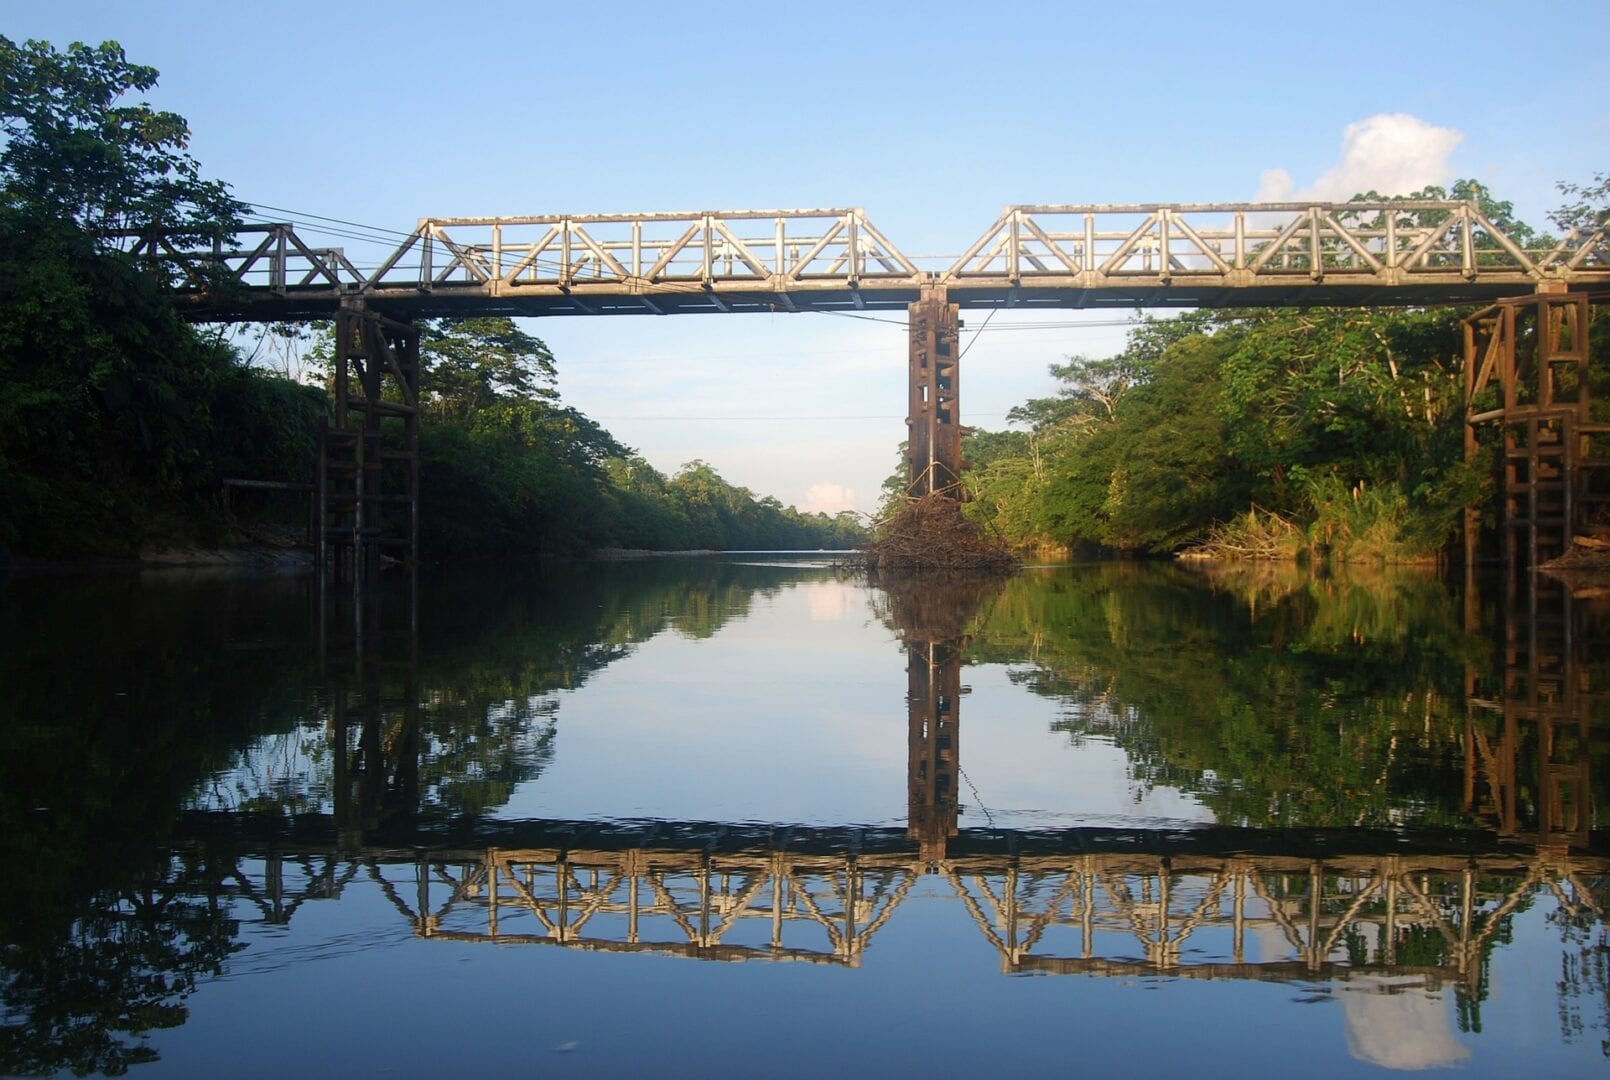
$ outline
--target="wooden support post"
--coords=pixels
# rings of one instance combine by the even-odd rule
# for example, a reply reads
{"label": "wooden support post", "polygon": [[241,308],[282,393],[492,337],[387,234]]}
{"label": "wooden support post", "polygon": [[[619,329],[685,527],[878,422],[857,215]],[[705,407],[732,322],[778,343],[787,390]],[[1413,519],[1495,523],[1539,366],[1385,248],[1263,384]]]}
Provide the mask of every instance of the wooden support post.
{"label": "wooden support post", "polygon": [[1396,964],[1397,933],[1398,879],[1399,870],[1396,859],[1389,859],[1384,872],[1387,878],[1385,907],[1383,957],[1385,964],[1390,965]]}
{"label": "wooden support post", "polygon": [[367,310],[360,299],[347,302],[336,314],[335,417],[321,432],[317,493],[319,525],[315,548],[329,553],[338,573],[350,571],[354,583],[378,573],[382,551],[390,549],[410,571],[416,566],[419,530],[419,337],[413,326]]}
{"label": "wooden support post", "polygon": [[1094,908],[1094,890],[1096,878],[1093,868],[1094,858],[1089,855],[1085,855],[1080,871],[1082,900],[1081,911],[1081,956],[1087,959],[1093,955]]}
{"label": "wooden support post", "polygon": [[771,872],[772,880],[771,933],[771,945],[773,949],[780,949],[782,941],[782,908],[784,867],[781,854],[773,854]]}
{"label": "wooden support post", "polygon": [[[1567,551],[1589,519],[1584,497],[1592,485],[1593,464],[1583,452],[1590,430],[1590,348],[1588,328],[1591,311],[1587,295],[1562,292],[1550,281],[1532,297],[1505,300],[1464,320],[1464,342],[1466,425],[1465,450],[1467,460],[1477,455],[1476,423],[1497,422],[1503,454],[1499,522],[1500,540],[1510,599],[1518,592],[1519,574]],[[1467,565],[1478,557],[1478,513],[1472,506],[1465,513],[1465,548]],[[1476,400],[1495,375],[1502,395],[1500,408],[1477,413]]]}

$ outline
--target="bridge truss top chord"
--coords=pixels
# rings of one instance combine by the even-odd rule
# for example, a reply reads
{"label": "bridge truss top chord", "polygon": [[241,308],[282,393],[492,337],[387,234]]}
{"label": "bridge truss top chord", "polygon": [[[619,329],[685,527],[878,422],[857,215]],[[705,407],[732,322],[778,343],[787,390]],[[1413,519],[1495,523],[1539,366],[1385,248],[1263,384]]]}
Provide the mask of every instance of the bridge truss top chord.
{"label": "bridge truss top chord", "polygon": [[902,310],[926,288],[942,287],[960,307],[1056,308],[1358,306],[1480,302],[1519,294],[1610,286],[1610,240],[1605,229],[1575,231],[1544,249],[1525,249],[1469,201],[1011,206],[956,259],[909,259],[857,208],[423,219],[372,267],[360,267],[340,248],[315,246],[290,223],[248,225],[204,244],[154,228],[121,234],[130,252],[168,266],[199,319],[283,319],[327,315],[344,303],[369,302],[404,316],[654,314],[749,311]]}

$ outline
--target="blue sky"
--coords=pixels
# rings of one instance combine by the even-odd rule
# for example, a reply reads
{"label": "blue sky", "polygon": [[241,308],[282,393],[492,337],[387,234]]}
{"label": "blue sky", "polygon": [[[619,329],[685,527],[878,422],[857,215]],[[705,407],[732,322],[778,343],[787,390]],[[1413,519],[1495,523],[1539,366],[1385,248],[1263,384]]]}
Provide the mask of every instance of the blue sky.
{"label": "blue sky", "polygon": [[[1610,30],[1610,2],[1352,4],[1342,7],[1270,3],[1026,4],[572,4],[108,3],[0,0],[0,31],[15,39],[121,41],[131,59],[163,72],[151,101],[188,117],[202,165],[252,203],[406,230],[423,216],[858,205],[907,254],[959,254],[1010,203],[1238,201],[1283,194],[1346,197],[1350,184],[1381,187],[1477,177],[1537,225],[1560,200],[1553,184],[1610,169],[1610,94],[1594,47]],[[901,328],[815,314],[545,319],[530,326],[558,356],[561,393],[667,472],[702,457],[733,481],[794,504],[871,510],[903,434],[905,341]],[[963,421],[997,427],[1012,404],[1053,390],[1045,366],[1070,354],[1105,355],[1122,343],[1121,328],[1035,329],[1003,314],[968,353],[963,370]]]}

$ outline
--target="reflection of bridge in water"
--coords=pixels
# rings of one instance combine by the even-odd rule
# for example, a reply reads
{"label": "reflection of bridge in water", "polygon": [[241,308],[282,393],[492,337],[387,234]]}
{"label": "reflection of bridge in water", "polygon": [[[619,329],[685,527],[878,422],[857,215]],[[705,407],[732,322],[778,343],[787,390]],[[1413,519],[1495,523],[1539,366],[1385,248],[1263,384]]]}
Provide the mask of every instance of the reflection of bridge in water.
{"label": "reflection of bridge in water", "polygon": [[[193,846],[174,858],[170,891],[255,906],[267,923],[286,924],[307,901],[339,897],[356,879],[377,885],[415,936],[429,940],[558,946],[587,951],[664,953],[713,960],[793,960],[856,966],[920,881],[941,880],[997,955],[1002,972],[1326,981],[1376,974],[1479,990],[1486,956],[1504,935],[1505,918],[1547,893],[1569,918],[1604,921],[1610,901],[1610,858],[1504,845],[1483,834],[1453,833],[1415,839],[1388,832],[1206,829],[1171,832],[1084,829],[1052,833],[961,831],[936,862],[898,830],[765,828],[706,823],[517,823],[488,827],[476,847],[418,834],[414,843],[341,850],[331,818],[300,822],[296,837],[285,837],[273,819],[206,813],[190,821]],[[219,858],[222,850],[256,852]]]}
{"label": "reflection of bridge in water", "polygon": [[593,951],[664,953],[715,960],[770,959],[856,965],[915,890],[949,892],[1008,973],[1070,973],[1324,982],[1376,975],[1480,993],[1490,951],[1505,938],[1507,917],[1548,896],[1566,919],[1604,922],[1610,903],[1610,863],[1588,807],[1589,713],[1604,697],[1592,690],[1581,662],[1588,624],[1569,592],[1542,585],[1512,609],[1493,687],[1467,683],[1465,807],[1482,831],[1434,833],[1246,829],[1006,831],[959,829],[960,727],[967,623],[981,601],[979,587],[887,591],[883,613],[903,637],[908,677],[908,829],[764,827],[715,823],[483,822],[456,833],[419,805],[421,741],[414,633],[391,639],[376,607],[367,606],[323,641],[334,766],[334,813],[293,818],[193,814],[169,889],[257,907],[266,923],[285,923],[309,900],[337,897],[356,880],[379,887],[414,936],[437,941],[546,945]]}

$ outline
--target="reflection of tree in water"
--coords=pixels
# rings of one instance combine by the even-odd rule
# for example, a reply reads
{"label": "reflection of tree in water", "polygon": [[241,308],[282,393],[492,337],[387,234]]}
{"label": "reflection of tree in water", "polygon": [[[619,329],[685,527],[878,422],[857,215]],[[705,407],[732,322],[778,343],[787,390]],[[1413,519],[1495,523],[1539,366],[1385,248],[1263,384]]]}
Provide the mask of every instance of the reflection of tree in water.
{"label": "reflection of tree in water", "polygon": [[[249,809],[288,815],[331,807],[335,757],[325,714],[317,704],[315,658],[310,635],[311,581],[172,579],[151,590],[132,577],[91,580],[11,582],[0,614],[0,729],[0,861],[12,886],[0,891],[0,1074],[119,1072],[158,1055],[140,1036],[185,1022],[184,999],[201,979],[216,975],[235,946],[236,924],[205,899],[184,899],[153,884],[165,873],[144,854],[163,845],[178,813],[188,807]],[[554,753],[557,697],[661,631],[706,637],[791,577],[786,571],[711,565],[692,574],[655,567],[622,567],[603,574],[555,573],[524,579],[486,575],[427,588],[420,599],[424,634],[418,671],[418,797],[455,815],[474,815],[504,802],[515,784],[540,774]],[[372,746],[392,759],[408,745],[404,708],[387,708]],[[353,731],[353,761],[370,751]]]}
{"label": "reflection of tree in water", "polygon": [[[1568,1043],[1583,1038],[1591,1031],[1598,1032],[1602,1054],[1610,1058],[1610,933],[1603,918],[1582,914],[1574,915],[1560,909],[1550,913],[1549,919],[1560,931],[1563,947],[1559,979],[1557,983],[1559,1017],[1562,1036]],[[1610,890],[1610,881],[1601,879],[1590,883],[1602,894]]]}
{"label": "reflection of tree in water", "polygon": [[[430,581],[420,586],[417,670],[411,683],[395,661],[410,648],[399,636],[407,611],[406,598],[382,595],[378,645],[376,694],[391,703],[378,714],[348,724],[348,773],[377,772],[394,788],[404,755],[411,759],[405,802],[408,810],[473,818],[505,804],[517,786],[537,779],[555,754],[562,692],[578,688],[597,672],[631,654],[637,645],[665,632],[705,639],[748,612],[756,597],[771,596],[799,575],[783,569],[705,561],[672,567],[650,562],[508,574],[479,573]],[[290,718],[297,724],[244,749],[230,768],[197,791],[196,807],[296,814],[330,809],[336,799],[337,775],[331,716],[334,690],[358,683],[360,663],[330,663],[324,706]],[[379,728],[366,740],[365,721]]]}
{"label": "reflection of tree in water", "polygon": [[8,942],[3,982],[4,1018],[0,1028],[0,1070],[9,1075],[48,1075],[65,1068],[76,1074],[122,1075],[130,1066],[158,1060],[158,1051],[145,1040],[152,1031],[181,1026],[189,1016],[184,1002],[201,980],[221,974],[225,959],[236,949],[237,922],[203,901],[174,895],[164,873],[132,881],[120,891],[105,891],[86,897],[77,912],[62,912],[58,922],[34,928],[42,937],[25,943]]}
{"label": "reflection of tree in water", "polygon": [[1117,565],[1066,575],[1012,581],[981,623],[970,650],[978,658],[1020,666],[1013,678],[1031,691],[1064,700],[1067,715],[1054,726],[1075,739],[1094,737],[1112,742],[1128,754],[1139,783],[1177,787],[1198,796],[1226,824],[1309,826],[1452,824],[1461,822],[1463,681],[1466,660],[1482,654],[1461,629],[1454,600],[1435,578],[1414,575],[1349,578],[1284,577],[1263,570],[1204,578],[1185,568]]}
{"label": "reflection of tree in water", "polygon": [[157,1055],[139,1036],[185,1021],[184,999],[200,979],[216,974],[233,946],[236,926],[215,909],[160,888],[167,862],[145,854],[165,841],[178,810],[199,781],[296,715],[314,673],[305,653],[285,645],[306,635],[307,583],[180,580],[146,593],[134,578],[100,577],[86,581],[39,579],[11,582],[0,612],[0,736],[0,860],[8,886],[0,891],[0,1066],[2,1074],[117,1073]]}
{"label": "reflection of tree in water", "polygon": [[421,726],[420,796],[425,808],[438,807],[456,816],[481,814],[507,802],[517,785],[535,780],[552,760],[557,744],[562,692],[581,687],[593,674],[630,655],[638,645],[666,632],[696,639],[711,637],[730,621],[746,616],[757,598],[771,596],[798,578],[798,570],[708,561],[670,565],[649,561],[555,571],[511,580],[483,574],[436,583],[421,595]]}

